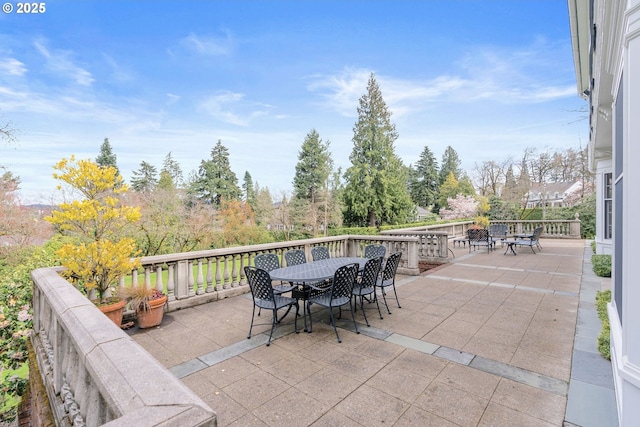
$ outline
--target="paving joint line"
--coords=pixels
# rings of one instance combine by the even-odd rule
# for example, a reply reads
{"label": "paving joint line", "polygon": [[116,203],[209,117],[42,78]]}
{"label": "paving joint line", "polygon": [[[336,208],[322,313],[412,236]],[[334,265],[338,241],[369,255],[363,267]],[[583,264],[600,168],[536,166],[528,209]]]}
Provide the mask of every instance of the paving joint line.
{"label": "paving joint line", "polygon": [[[367,326],[358,322],[358,328],[361,335],[387,342],[437,357],[444,360],[459,364],[562,396],[566,397],[568,390],[568,382],[540,374],[494,360],[455,349],[399,334],[373,326]],[[253,335],[251,339],[243,340],[175,366],[168,368],[176,377],[180,379],[244,353],[267,343],[268,339],[268,332]],[[356,332],[351,320],[341,319],[336,322],[336,327],[346,331]],[[275,331],[273,339],[295,333],[291,330],[292,325],[285,325],[289,328],[280,328]],[[327,320],[328,316],[318,319],[317,323]]]}

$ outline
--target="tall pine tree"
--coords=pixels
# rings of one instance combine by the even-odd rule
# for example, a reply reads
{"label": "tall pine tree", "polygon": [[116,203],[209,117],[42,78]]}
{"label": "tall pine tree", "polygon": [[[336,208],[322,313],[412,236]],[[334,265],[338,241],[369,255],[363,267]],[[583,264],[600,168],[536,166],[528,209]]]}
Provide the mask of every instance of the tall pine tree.
{"label": "tall pine tree", "polygon": [[117,175],[121,175],[117,166],[117,157],[115,153],[113,153],[111,145],[108,138],[105,138],[103,143],[100,148],[100,152],[95,161],[99,166],[104,167],[108,167],[110,166],[115,168],[117,172]]}
{"label": "tall pine tree", "polygon": [[229,153],[227,148],[223,146],[221,140],[218,140],[217,144],[211,151],[211,158],[207,160],[202,160],[197,173],[192,178],[189,188],[190,194],[201,201],[220,207],[223,199],[239,199],[242,193],[238,184],[237,175],[230,169]]}
{"label": "tall pine tree", "polygon": [[306,136],[298,156],[293,183],[294,190],[295,222],[304,227],[310,227],[314,236],[319,234],[320,226],[328,221],[328,181],[333,165],[329,149],[330,141],[323,142],[316,130],[312,129]]}
{"label": "tall pine tree", "polygon": [[140,164],[140,169],[133,171],[131,180],[131,184],[134,191],[139,192],[145,193],[149,193],[153,191],[158,182],[157,177],[157,169],[153,165],[143,160]]}
{"label": "tall pine tree", "polygon": [[439,173],[439,184],[441,185],[449,178],[449,173],[453,173],[454,177],[458,181],[463,178],[463,172],[461,168],[461,161],[457,153],[451,146],[447,146],[443,154],[441,163],[441,167]]}
{"label": "tall pine tree", "polygon": [[391,114],[388,110],[374,75],[370,75],[366,92],[359,100],[358,119],[354,127],[353,148],[350,158],[352,164],[344,174],[346,184],[343,195],[345,206],[345,222],[350,225],[365,225],[374,226],[381,223],[397,223],[404,222],[412,215],[413,205],[407,189],[408,183],[407,170],[398,156],[394,153],[394,143],[398,137],[395,126],[390,119]]}
{"label": "tall pine tree", "polygon": [[436,202],[438,189],[438,163],[429,147],[425,146],[418,161],[413,169],[414,179],[411,183],[410,188],[411,197],[414,203],[421,207],[435,206]]}

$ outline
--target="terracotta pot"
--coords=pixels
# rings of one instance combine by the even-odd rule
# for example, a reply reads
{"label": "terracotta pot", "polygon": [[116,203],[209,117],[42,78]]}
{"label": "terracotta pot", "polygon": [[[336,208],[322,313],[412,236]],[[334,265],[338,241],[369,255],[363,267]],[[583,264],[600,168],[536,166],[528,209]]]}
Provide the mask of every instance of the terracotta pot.
{"label": "terracotta pot", "polygon": [[119,327],[121,326],[123,316],[124,308],[126,304],[126,300],[119,300],[118,302],[111,304],[99,306],[98,307],[101,311]]}
{"label": "terracotta pot", "polygon": [[137,320],[139,328],[147,328],[154,327],[158,325],[162,322],[164,310],[164,305],[168,299],[166,295],[158,299],[149,301],[150,310],[145,311],[141,310],[137,311]]}

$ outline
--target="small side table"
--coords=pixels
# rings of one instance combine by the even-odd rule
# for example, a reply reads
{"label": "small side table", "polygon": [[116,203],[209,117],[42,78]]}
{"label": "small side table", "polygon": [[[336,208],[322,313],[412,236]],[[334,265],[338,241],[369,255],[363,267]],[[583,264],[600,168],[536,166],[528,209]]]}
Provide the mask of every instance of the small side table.
{"label": "small side table", "polygon": [[515,257],[517,254],[515,250],[515,246],[516,246],[518,242],[514,240],[514,241],[505,240],[504,243],[507,244],[507,248],[505,251],[504,255],[506,255],[509,251],[510,250],[513,254]]}

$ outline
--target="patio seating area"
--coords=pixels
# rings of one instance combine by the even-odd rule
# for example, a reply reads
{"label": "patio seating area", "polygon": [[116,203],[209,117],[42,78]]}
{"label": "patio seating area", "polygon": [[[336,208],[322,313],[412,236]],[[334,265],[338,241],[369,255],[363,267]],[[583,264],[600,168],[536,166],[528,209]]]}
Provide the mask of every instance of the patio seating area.
{"label": "patio seating area", "polygon": [[608,281],[594,276],[589,265],[591,249],[583,240],[545,240],[539,253],[523,251],[516,257],[503,255],[501,251],[472,251],[456,247],[453,262],[427,271],[418,276],[396,276],[395,285],[402,308],[393,307],[392,314],[368,316],[368,328],[361,310],[356,310],[357,335],[350,314],[335,320],[342,342],[338,343],[327,311],[313,304],[313,333],[294,333],[293,311],[275,328],[270,346],[266,347],[272,327],[270,310],[262,311],[264,326],[254,325],[251,339],[246,339],[254,307],[249,293],[165,314],[161,327],[146,330],[130,329],[127,333],[216,411],[219,426],[303,426],[365,426],[374,425],[477,426],[500,425],[562,426],[564,422],[583,427],[617,425],[610,363],[598,356],[593,332],[599,332],[592,303],[596,290],[608,286]]}

